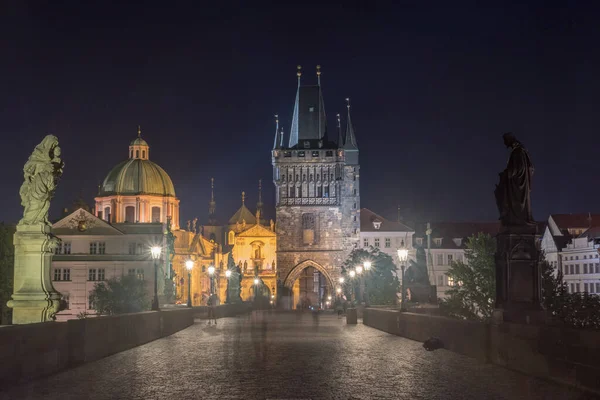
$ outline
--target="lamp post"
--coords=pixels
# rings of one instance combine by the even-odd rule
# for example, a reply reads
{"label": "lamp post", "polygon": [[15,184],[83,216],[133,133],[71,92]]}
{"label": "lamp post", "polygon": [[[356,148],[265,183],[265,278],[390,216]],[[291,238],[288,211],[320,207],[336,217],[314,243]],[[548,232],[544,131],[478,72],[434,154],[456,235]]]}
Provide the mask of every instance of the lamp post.
{"label": "lamp post", "polygon": [[159,311],[158,290],[158,261],[160,258],[162,248],[158,246],[154,246],[150,248],[151,254],[154,261],[154,297],[152,303],[152,308],[151,306],[152,311]]}
{"label": "lamp post", "polygon": [[408,258],[408,250],[402,245],[397,251],[402,274],[401,277],[402,280],[401,285],[401,306],[400,311],[406,311],[405,304],[405,265]]}
{"label": "lamp post", "polygon": [[215,267],[211,265],[208,267],[208,271],[210,282],[210,293],[209,297],[213,296],[214,292],[214,277]]}
{"label": "lamp post", "polygon": [[227,280],[226,299],[225,303],[228,304],[230,301],[230,280],[232,273],[232,271],[231,270],[227,270],[226,269],[225,274]]}
{"label": "lamp post", "polygon": [[358,298],[357,300],[359,304],[363,303],[364,301],[364,276],[362,273],[364,268],[360,265],[356,265],[358,266],[355,266],[356,275],[357,275],[359,279],[358,282]]}
{"label": "lamp post", "polygon": [[[369,288],[366,279],[366,277],[364,277],[364,298],[365,306],[369,306]],[[364,261],[363,263],[365,274],[365,275],[370,271],[372,264],[370,261]]]}
{"label": "lamp post", "polygon": [[256,299],[257,295],[258,286],[260,282],[259,278],[257,277],[255,277],[253,282],[255,287],[254,290],[254,300]]}
{"label": "lamp post", "polygon": [[349,276],[351,280],[352,286],[352,292],[351,301],[355,301],[355,294],[354,279],[356,275],[356,271],[354,270],[350,270],[349,272]]}
{"label": "lamp post", "polygon": [[190,259],[185,262],[186,269],[188,270],[188,300],[187,305],[188,307],[192,307],[191,288],[191,273],[194,266],[194,262]]}

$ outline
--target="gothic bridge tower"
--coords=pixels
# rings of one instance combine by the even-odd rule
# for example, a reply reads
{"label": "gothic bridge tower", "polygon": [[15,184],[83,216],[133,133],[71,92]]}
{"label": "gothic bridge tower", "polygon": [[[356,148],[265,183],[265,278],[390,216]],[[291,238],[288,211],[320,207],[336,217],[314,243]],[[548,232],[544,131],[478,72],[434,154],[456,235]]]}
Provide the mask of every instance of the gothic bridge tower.
{"label": "gothic bridge tower", "polygon": [[298,66],[298,86],[289,136],[285,139],[277,118],[272,158],[274,183],[276,188],[276,219],[278,275],[285,297],[280,299],[279,304],[289,308],[325,305],[328,296],[334,296],[341,272],[341,266],[359,240],[360,218],[359,172],[358,149],[350,116],[350,104],[347,98],[347,117],[345,134],[342,133],[339,113],[336,119],[337,133],[333,140],[328,133],[326,116],[321,87],[321,68],[317,65],[317,85],[301,85],[301,70]]}

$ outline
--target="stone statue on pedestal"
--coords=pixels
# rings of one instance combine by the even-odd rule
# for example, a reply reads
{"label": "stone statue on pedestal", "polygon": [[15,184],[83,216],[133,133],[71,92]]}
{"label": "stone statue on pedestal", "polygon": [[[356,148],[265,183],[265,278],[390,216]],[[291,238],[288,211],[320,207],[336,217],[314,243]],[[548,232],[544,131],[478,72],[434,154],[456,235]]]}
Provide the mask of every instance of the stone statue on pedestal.
{"label": "stone statue on pedestal", "polygon": [[15,253],[14,284],[14,292],[8,306],[13,308],[13,324],[19,324],[41,322],[55,320],[55,314],[60,310],[60,301],[61,295],[53,287],[51,277],[52,255],[59,241],[51,232],[51,225],[48,218],[48,210],[57,185],[63,171],[64,165],[60,157],[61,153],[57,137],[48,134],[34,150],[24,167],[24,181],[20,189],[21,203],[24,207],[23,216],[19,223],[14,237]]}
{"label": "stone statue on pedestal", "polygon": [[496,310],[494,315],[497,322],[508,321],[527,323],[543,321],[544,316],[541,304],[541,274],[539,264],[539,251],[536,246],[537,226],[532,216],[530,196],[532,178],[534,169],[528,152],[512,133],[503,134],[504,144],[511,150],[506,169],[500,174],[500,180],[495,189],[495,195],[502,228],[496,239],[497,243],[496,256]]}
{"label": "stone statue on pedestal", "polygon": [[497,206],[500,214],[500,219],[503,226],[518,226],[535,225],[532,215],[530,195],[531,189],[531,182],[534,170],[529,154],[522,144],[518,141],[512,133],[505,133],[503,136],[504,143],[510,150],[510,154],[506,169],[499,174],[500,178],[499,184],[496,187],[495,193]]}

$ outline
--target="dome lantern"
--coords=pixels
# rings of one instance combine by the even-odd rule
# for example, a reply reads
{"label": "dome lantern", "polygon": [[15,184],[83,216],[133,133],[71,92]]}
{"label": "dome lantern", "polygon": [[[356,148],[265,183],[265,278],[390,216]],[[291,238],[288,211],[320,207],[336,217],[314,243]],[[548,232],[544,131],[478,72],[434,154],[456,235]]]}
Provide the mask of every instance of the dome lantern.
{"label": "dome lantern", "polygon": [[141,128],[138,124],[138,134],[137,138],[133,140],[130,144],[129,149],[129,159],[134,159],[149,160],[149,146],[145,140],[141,138]]}

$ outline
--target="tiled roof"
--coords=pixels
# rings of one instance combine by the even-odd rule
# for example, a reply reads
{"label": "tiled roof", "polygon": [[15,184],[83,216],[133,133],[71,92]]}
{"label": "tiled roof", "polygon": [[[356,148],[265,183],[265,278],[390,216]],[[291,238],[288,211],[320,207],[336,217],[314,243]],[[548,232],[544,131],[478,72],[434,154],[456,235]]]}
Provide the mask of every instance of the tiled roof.
{"label": "tiled roof", "polygon": [[588,229],[579,236],[580,237],[586,237],[590,239],[600,238],[600,224],[593,226]]}
{"label": "tiled roof", "polygon": [[[500,231],[501,225],[498,220],[493,222],[434,222],[430,224],[432,232],[431,236],[432,240],[431,244],[432,248],[455,249],[465,248],[466,239],[471,236],[480,233],[495,235]],[[420,224],[416,227],[415,238],[420,237],[426,239],[427,224]],[[439,239],[443,239],[441,245],[435,245],[434,239]],[[459,246],[453,239],[462,239]]]}
{"label": "tiled roof", "polygon": [[[362,208],[360,211],[360,230],[363,232],[412,232],[415,230],[400,222],[391,221],[381,216],[366,208]],[[375,221],[381,222],[380,229],[375,229],[374,224]]]}
{"label": "tiled roof", "polygon": [[600,214],[578,213],[580,214],[552,214],[551,217],[554,221],[560,230],[571,228],[586,228],[590,225],[590,221],[593,225],[596,223],[600,223]]}

